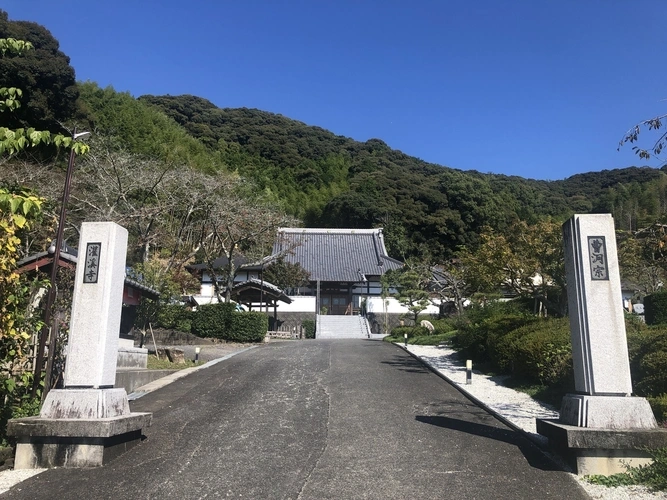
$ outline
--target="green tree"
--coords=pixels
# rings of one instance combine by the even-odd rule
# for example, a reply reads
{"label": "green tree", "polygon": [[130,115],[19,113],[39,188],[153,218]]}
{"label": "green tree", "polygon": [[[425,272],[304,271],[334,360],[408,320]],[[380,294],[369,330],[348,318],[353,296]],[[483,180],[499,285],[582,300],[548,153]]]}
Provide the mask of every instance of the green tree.
{"label": "green tree", "polygon": [[427,266],[421,263],[409,262],[404,268],[387,272],[384,277],[390,288],[394,288],[397,292],[394,296],[397,300],[409,310],[415,325],[418,324],[418,315],[427,308],[430,303],[429,297],[428,286],[430,272]]}
{"label": "green tree", "polygon": [[566,309],[562,235],[561,226],[553,221],[543,221],[533,225],[522,222],[518,222],[511,226],[506,235],[487,228],[481,235],[481,244],[475,252],[465,248],[460,252],[460,262],[464,270],[466,280],[475,291],[486,293],[498,293],[505,289],[520,296],[534,297],[536,305],[535,312],[545,317],[549,308],[564,314]]}
{"label": "green tree", "polygon": [[659,221],[635,232],[623,231],[618,231],[618,248],[619,266],[622,278],[626,281],[638,287],[638,291],[643,295],[653,293],[660,290],[667,281],[667,227]]}
{"label": "green tree", "polygon": [[282,290],[293,289],[308,285],[309,281],[310,273],[303,268],[299,263],[294,263],[286,262],[284,257],[279,257],[276,261],[272,262],[263,272],[263,276],[266,281],[277,286]]}
{"label": "green tree", "polygon": [[[0,38],[5,40],[0,47],[3,56],[0,60],[0,81],[5,88],[17,88],[22,90],[23,105],[9,116],[3,116],[3,123],[11,129],[26,128],[26,124],[39,129],[62,130],[61,123],[65,122],[73,116],[76,110],[76,103],[79,94],[74,71],[67,56],[59,50],[59,43],[46,28],[33,22],[9,21],[7,13],[0,9]],[[8,51],[17,54],[15,41],[25,41],[21,51],[22,57],[4,57]]]}
{"label": "green tree", "polygon": [[[31,127],[12,128],[3,126],[0,130],[0,159],[10,157],[28,147],[52,143],[59,147],[73,148],[77,154],[83,154],[89,150],[88,146],[61,134],[52,134],[48,131],[39,131]],[[3,101],[0,111],[6,113],[2,116],[7,118],[6,123],[23,123],[23,120],[16,118],[18,113],[22,106],[21,100],[25,93],[21,88],[13,87],[0,87],[0,97]],[[7,60],[22,59],[11,56],[20,56],[33,49],[33,45],[29,42],[12,38],[0,38],[0,63]]]}

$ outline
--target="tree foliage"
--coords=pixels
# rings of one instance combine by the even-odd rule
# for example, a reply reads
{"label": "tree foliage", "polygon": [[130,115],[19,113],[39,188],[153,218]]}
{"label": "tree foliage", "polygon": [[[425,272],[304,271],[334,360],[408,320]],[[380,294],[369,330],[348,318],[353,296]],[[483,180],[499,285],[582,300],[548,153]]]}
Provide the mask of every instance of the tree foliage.
{"label": "tree foliage", "polygon": [[277,286],[282,290],[295,289],[308,285],[309,281],[310,273],[303,268],[299,263],[294,263],[286,262],[284,257],[279,257],[276,261],[272,262],[263,272],[263,276],[266,281]]}
{"label": "tree foliage", "polygon": [[488,228],[481,234],[481,246],[474,252],[464,248],[460,254],[460,260],[466,275],[466,280],[478,293],[500,293],[504,290],[516,295],[535,298],[537,304],[536,311],[545,317],[549,308],[563,315],[566,311],[564,262],[561,225],[551,221],[542,221],[531,226],[522,221],[515,223],[505,234]]}
{"label": "tree foliage", "polygon": [[659,157],[662,151],[667,144],[667,132],[662,132],[666,118],[667,120],[667,114],[663,114],[643,121],[629,129],[622,138],[619,143],[618,150],[625,144],[629,143],[633,144],[638,141],[642,129],[655,132],[660,131],[658,137],[651,146],[644,148],[637,146],[632,147],[633,151],[637,154],[639,158],[647,160],[653,157]]}
{"label": "tree foliage", "polygon": [[418,315],[427,308],[430,303],[429,296],[428,287],[431,274],[430,269],[421,262],[412,261],[407,263],[403,268],[395,270],[388,271],[382,278],[388,288],[396,290],[394,297],[403,305],[408,309],[412,317],[415,326],[418,324]]}
{"label": "tree foliage", "polygon": [[[0,10],[0,39],[6,39],[0,46],[0,81],[5,88],[16,88],[22,90],[22,105],[13,112],[11,116],[3,116],[3,121],[7,127],[14,129],[19,128],[27,128],[27,124],[38,129],[62,131],[61,124],[70,119],[75,113],[78,94],[74,71],[67,56],[59,50],[59,43],[46,28],[33,22],[17,21],[10,21],[6,12]],[[26,44],[20,48],[21,57],[7,57],[10,53],[17,54],[15,40]]]}

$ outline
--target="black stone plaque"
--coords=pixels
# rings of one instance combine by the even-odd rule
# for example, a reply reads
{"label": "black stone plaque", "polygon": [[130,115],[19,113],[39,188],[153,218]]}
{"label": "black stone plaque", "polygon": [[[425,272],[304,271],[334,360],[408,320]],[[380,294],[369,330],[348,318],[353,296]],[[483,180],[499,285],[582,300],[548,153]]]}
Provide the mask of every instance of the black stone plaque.
{"label": "black stone plaque", "polygon": [[100,261],[101,247],[101,242],[88,242],[86,250],[83,283],[97,283],[98,279]]}
{"label": "black stone plaque", "polygon": [[588,239],[589,259],[591,272],[591,279],[594,281],[602,281],[609,280],[609,274],[605,236],[589,236]]}

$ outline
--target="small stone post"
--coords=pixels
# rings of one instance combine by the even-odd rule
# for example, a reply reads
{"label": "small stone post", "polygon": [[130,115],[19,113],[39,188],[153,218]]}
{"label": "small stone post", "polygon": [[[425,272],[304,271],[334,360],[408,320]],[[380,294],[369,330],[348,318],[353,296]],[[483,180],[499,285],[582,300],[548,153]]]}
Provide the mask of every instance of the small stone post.
{"label": "small stone post", "polygon": [[113,388],[115,380],[127,244],[127,231],[119,225],[110,222],[82,223],[79,247],[64,379],[65,388],[49,392],[38,417],[10,420],[7,433],[18,437],[15,468],[72,467],[98,466],[140,441],[142,428],[150,425],[151,413],[130,413],[126,390]]}

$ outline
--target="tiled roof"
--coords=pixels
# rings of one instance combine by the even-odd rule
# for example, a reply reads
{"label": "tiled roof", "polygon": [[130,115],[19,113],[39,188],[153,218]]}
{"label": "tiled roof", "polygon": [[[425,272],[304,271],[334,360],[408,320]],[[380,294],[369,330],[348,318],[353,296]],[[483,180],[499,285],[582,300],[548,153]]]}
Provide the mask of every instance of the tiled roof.
{"label": "tiled roof", "polygon": [[[124,283],[127,285],[143,292],[148,298],[156,299],[161,295],[158,291],[142,283],[142,277],[135,275],[126,267]],[[48,257],[48,264],[53,263],[53,252],[46,251],[34,254],[26,257],[17,263],[18,268],[26,267],[30,264],[40,260],[45,257]],[[68,261],[75,265],[78,263],[78,253],[76,248],[68,247],[64,247],[60,254],[60,261]]]}
{"label": "tiled roof", "polygon": [[387,256],[381,229],[324,229],[280,228],[273,251],[274,256],[284,254],[285,262],[298,263],[310,274],[310,281],[337,281],[358,282],[363,281],[362,274],[367,277],[381,275],[390,270],[402,267],[402,263]]}

